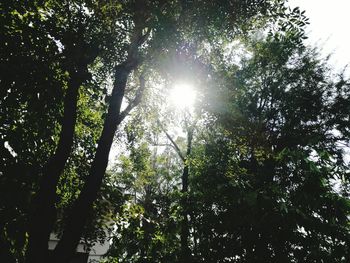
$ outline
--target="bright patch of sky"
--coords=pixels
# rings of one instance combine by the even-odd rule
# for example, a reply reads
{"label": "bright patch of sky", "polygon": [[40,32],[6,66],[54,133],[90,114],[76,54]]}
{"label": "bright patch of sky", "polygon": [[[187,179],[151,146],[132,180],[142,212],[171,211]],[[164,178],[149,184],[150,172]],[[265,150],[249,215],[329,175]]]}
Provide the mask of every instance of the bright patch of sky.
{"label": "bright patch of sky", "polygon": [[[299,6],[301,10],[306,10],[306,16],[310,18],[310,24],[306,30],[309,37],[307,41],[308,44],[322,48],[322,55],[326,56],[331,53],[333,54],[330,60],[331,65],[335,67],[336,70],[341,70],[348,64],[350,64],[350,35],[349,31],[350,21],[350,0],[289,0],[290,6],[293,7]],[[350,67],[346,70],[348,77],[350,74]]]}

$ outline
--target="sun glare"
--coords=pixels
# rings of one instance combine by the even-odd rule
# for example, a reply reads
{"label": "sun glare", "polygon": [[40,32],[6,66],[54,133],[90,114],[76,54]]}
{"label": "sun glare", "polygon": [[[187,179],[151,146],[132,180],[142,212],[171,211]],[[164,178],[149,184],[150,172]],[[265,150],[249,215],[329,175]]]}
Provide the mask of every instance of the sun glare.
{"label": "sun glare", "polygon": [[190,84],[184,83],[177,83],[179,84],[175,84],[170,92],[170,102],[176,107],[180,109],[190,109],[194,104],[196,96],[196,94],[193,88]]}

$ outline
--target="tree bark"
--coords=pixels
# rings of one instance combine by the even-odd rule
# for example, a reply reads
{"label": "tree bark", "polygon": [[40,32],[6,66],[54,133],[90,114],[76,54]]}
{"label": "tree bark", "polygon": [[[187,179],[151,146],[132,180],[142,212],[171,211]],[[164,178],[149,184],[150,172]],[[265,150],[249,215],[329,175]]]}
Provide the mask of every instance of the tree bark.
{"label": "tree bark", "polygon": [[77,246],[83,233],[84,227],[91,212],[93,203],[96,199],[107,167],[109,153],[117,127],[120,122],[120,111],[122,100],[124,96],[125,89],[128,77],[130,73],[136,66],[136,61],[130,61],[130,62],[118,65],[115,70],[115,81],[112,93],[111,100],[101,136],[99,141],[94,160],[90,169],[89,176],[74,206],[69,215],[64,231],[63,235],[56,247],[50,262],[57,263],[67,262],[74,254]]}

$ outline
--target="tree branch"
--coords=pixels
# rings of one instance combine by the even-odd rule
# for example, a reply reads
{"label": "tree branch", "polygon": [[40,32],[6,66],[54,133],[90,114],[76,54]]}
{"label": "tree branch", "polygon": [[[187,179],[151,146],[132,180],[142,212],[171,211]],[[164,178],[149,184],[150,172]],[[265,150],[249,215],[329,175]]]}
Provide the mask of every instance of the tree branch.
{"label": "tree branch", "polygon": [[186,158],[183,155],[180,149],[176,143],[165,129],[159,120],[158,118],[157,122],[159,126],[160,126],[162,130],[165,134],[168,139],[169,139],[177,153],[183,162],[186,162]]}
{"label": "tree branch", "polygon": [[145,81],[143,74],[144,76],[143,72],[139,78],[140,86],[138,90],[137,89],[136,94],[133,101],[129,103],[127,107],[120,113],[118,121],[118,125],[121,123],[130,112],[130,111],[138,105],[141,101],[142,96],[145,89]]}

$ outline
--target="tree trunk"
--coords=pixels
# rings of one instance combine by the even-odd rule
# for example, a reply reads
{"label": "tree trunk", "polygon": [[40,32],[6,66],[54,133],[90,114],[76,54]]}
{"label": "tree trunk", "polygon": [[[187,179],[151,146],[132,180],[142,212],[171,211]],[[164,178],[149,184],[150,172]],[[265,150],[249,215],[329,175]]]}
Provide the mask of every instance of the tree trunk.
{"label": "tree trunk", "polygon": [[66,263],[74,254],[77,246],[83,233],[83,230],[92,209],[93,202],[95,201],[103,179],[108,162],[108,158],[110,150],[117,127],[119,123],[121,105],[128,77],[130,73],[136,66],[136,62],[132,60],[132,63],[122,64],[116,67],[114,87],[112,93],[111,100],[101,136],[97,147],[96,154],[89,173],[89,176],[73,208],[70,213],[61,239],[55,249],[52,258],[49,262]]}
{"label": "tree trunk", "polygon": [[188,241],[189,234],[188,217],[188,202],[187,198],[188,186],[188,173],[189,169],[187,164],[185,164],[182,177],[182,187],[183,185],[182,192],[183,194],[181,202],[182,210],[181,232],[180,238],[181,240],[181,249],[180,262],[189,262],[190,256],[190,251]]}
{"label": "tree trunk", "polygon": [[34,198],[32,212],[29,221],[29,233],[28,248],[26,252],[26,263],[34,263],[47,262],[48,241],[56,218],[56,211],[55,204],[57,199],[56,190],[59,178],[63,171],[67,160],[70,154],[73,143],[73,139],[77,113],[77,103],[80,86],[84,80],[83,74],[87,72],[86,65],[84,65],[82,73],[75,72],[71,74],[66,95],[64,99],[64,112],[61,126],[61,130],[58,145],[56,150],[52,157],[49,160],[44,170],[39,186],[39,190]]}
{"label": "tree trunk", "polygon": [[[64,229],[63,234],[52,254],[49,262],[56,263],[64,263],[69,261],[73,256],[75,252],[83,233],[83,231],[93,207],[93,203],[96,199],[102,183],[108,163],[109,154],[115,133],[118,126],[128,111],[121,113],[121,106],[129,74],[137,67],[139,62],[138,57],[138,48],[149,37],[150,29],[143,36],[142,31],[144,27],[144,22],[146,18],[142,15],[135,15],[135,27],[131,38],[131,42],[129,47],[127,60],[123,63],[115,67],[114,83],[108,111],[105,119],[102,132],[97,146],[96,153],[89,172],[89,175],[77,199],[74,204],[72,209],[69,213]],[[137,13],[141,14],[145,11],[141,8]]]}
{"label": "tree trunk", "polygon": [[190,127],[187,132],[187,147],[186,156],[184,162],[184,167],[182,177],[182,194],[183,194],[181,202],[182,202],[182,211],[181,234],[181,249],[180,262],[184,263],[187,262],[191,262],[191,253],[188,240],[189,236],[189,226],[188,217],[189,213],[188,200],[188,189],[189,171],[189,167],[188,158],[191,154],[192,142],[193,132]]}

